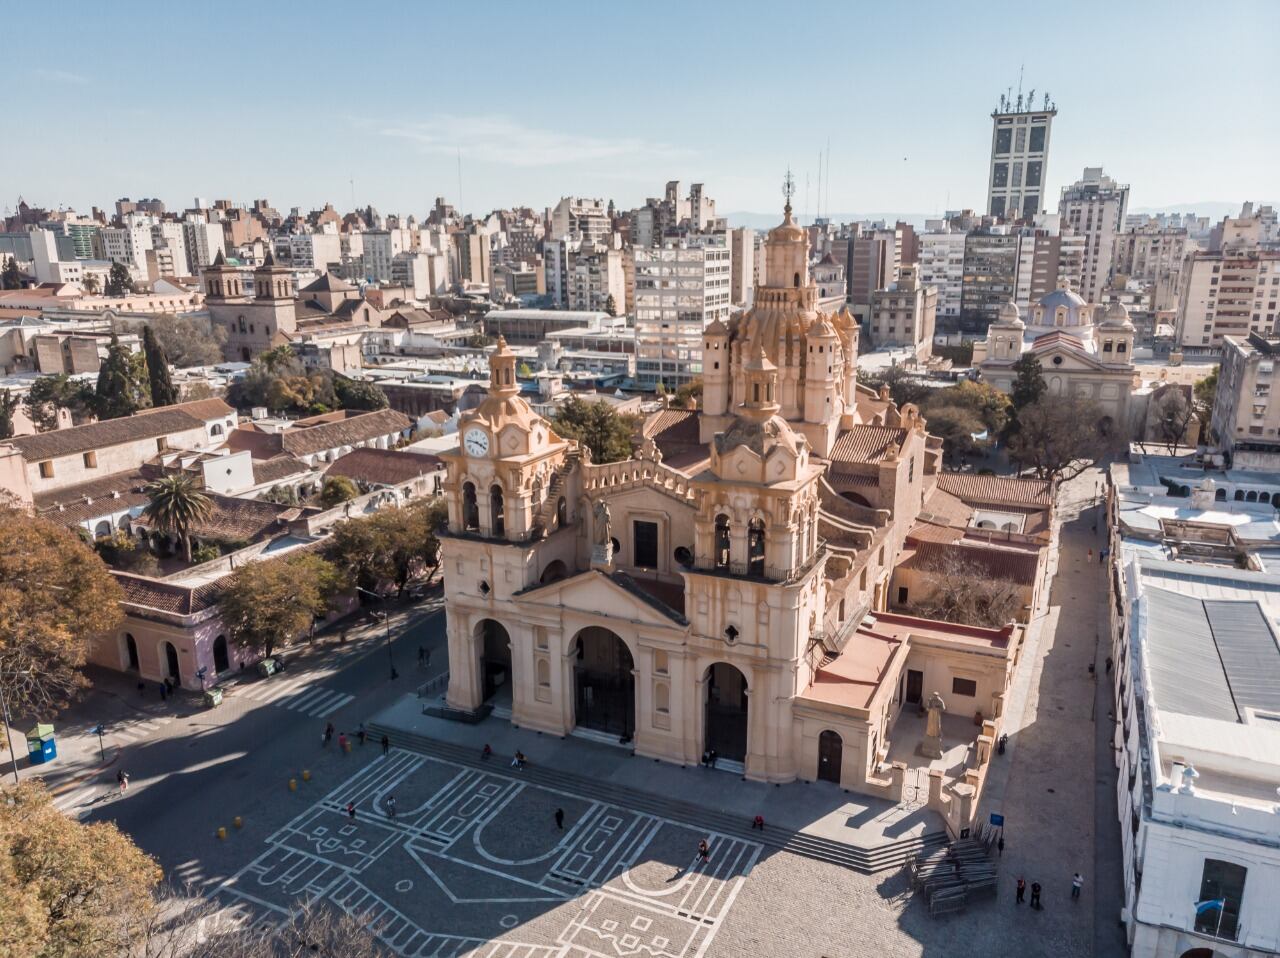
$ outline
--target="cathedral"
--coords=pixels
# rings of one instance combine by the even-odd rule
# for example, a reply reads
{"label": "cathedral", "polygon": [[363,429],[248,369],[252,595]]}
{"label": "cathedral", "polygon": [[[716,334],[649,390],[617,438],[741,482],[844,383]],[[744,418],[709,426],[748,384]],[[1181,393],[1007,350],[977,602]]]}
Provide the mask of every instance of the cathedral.
{"label": "cathedral", "polygon": [[587,446],[561,436],[520,397],[514,353],[499,340],[486,399],[460,416],[458,448],[446,453],[448,528],[441,533],[449,655],[447,710],[467,716],[493,713],[523,728],[621,743],[638,755],[693,766],[714,753],[717,765],[761,782],[826,779],[849,789],[896,797],[914,743],[895,733],[901,712],[918,717],[931,694],[941,691],[975,738],[994,735],[1017,644],[1018,628],[985,629],[934,622],[890,611],[890,581],[910,529],[941,495],[941,441],[929,435],[919,411],[857,384],[858,323],[848,310],[820,312],[806,232],[792,220],[790,204],[765,243],[769,284],[757,288],[752,309],[704,330],[700,407],[661,410],[645,420],[634,459],[594,464]]}

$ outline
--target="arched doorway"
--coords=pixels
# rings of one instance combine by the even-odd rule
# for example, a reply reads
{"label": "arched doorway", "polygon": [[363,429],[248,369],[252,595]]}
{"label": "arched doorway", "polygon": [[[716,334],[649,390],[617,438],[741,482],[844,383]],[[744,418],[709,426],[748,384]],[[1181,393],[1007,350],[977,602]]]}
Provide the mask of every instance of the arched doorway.
{"label": "arched doorway", "polygon": [[128,667],[129,671],[140,672],[140,667],[137,644],[132,634],[126,633],[125,637]]}
{"label": "arched doorway", "polygon": [[580,727],[592,729],[616,736],[623,742],[630,741],[634,733],[635,723],[634,663],[631,652],[621,637],[609,630],[599,627],[589,627],[580,632],[575,640],[574,686],[575,690],[575,724]]}
{"label": "arched doorway", "polygon": [[166,676],[172,678],[176,684],[181,684],[181,678],[179,660],[177,651],[174,645],[170,642],[166,642],[165,647],[166,669]]}
{"label": "arched doorway", "polygon": [[744,762],[747,752],[748,706],[747,683],[742,671],[727,663],[715,663],[705,672],[704,751],[714,750],[718,758]]}
{"label": "arched doorway", "polygon": [[213,649],[214,667],[215,673],[219,673],[229,670],[229,660],[227,639],[225,635],[219,635],[215,640],[213,644]]}
{"label": "arched doorway", "polygon": [[558,581],[567,577],[567,567],[563,560],[559,559],[555,559],[544,569],[539,578],[540,584],[546,584]]}
{"label": "arched doorway", "polygon": [[841,780],[841,768],[843,744],[841,736],[837,732],[830,730],[825,730],[819,735],[818,779],[839,784]]}
{"label": "arched doorway", "polygon": [[763,577],[765,573],[765,526],[763,520],[756,518],[751,520],[748,526],[748,575]]}
{"label": "arched doorway", "polygon": [[503,488],[495,483],[490,490],[491,530],[490,535],[494,537],[503,537],[505,533]]}
{"label": "arched doorway", "polygon": [[485,619],[477,625],[477,634],[481,647],[481,666],[482,698],[486,701],[490,699],[510,681],[512,658],[509,634],[503,625],[495,620]]}
{"label": "arched doorway", "polygon": [[466,482],[463,486],[462,519],[464,531],[479,531],[479,512],[474,483]]}

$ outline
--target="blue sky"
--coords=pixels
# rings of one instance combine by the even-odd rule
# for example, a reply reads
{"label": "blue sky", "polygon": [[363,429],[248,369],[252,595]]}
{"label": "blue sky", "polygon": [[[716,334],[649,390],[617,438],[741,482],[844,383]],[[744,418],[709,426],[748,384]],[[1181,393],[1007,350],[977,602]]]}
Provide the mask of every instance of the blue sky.
{"label": "blue sky", "polygon": [[1048,175],[1051,196],[1091,164],[1132,185],[1131,206],[1161,207],[1208,201],[1266,200],[1280,196],[1280,81],[1266,63],[1280,34],[1280,2],[938,3],[570,2],[518,3],[121,2],[25,3],[7,10],[6,101],[24,117],[0,150],[0,210],[23,195],[34,204],[83,208],[152,194],[179,208],[194,198],[269,199],[279,207],[350,206],[351,196],[385,211],[424,212],[437,194],[459,201],[458,153],[462,159],[461,205],[470,212],[517,204],[545,207],[564,194],[610,197],[629,207],[661,192],[665,180],[703,181],[722,212],[776,210],[783,171],[790,164],[798,181],[797,209],[816,212],[818,156],[830,141],[829,211],[926,213],[983,204],[991,109],[1025,64],[1023,87],[1050,92],[1058,104]]}

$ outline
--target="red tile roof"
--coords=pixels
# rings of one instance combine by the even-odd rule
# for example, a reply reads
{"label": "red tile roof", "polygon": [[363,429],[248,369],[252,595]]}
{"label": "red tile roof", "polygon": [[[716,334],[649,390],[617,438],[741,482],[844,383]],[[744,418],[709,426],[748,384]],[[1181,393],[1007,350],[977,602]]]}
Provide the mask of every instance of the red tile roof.
{"label": "red tile roof", "polygon": [[1053,507],[1053,484],[1047,480],[1014,478],[966,473],[944,473],[939,476],[937,487],[969,503]]}
{"label": "red tile roof", "polygon": [[412,480],[440,469],[444,463],[437,456],[427,454],[370,448],[362,448],[343,455],[331,464],[326,471],[326,476],[344,476],[356,481],[380,485],[394,485]]}
{"label": "red tile roof", "polygon": [[899,568],[908,568],[927,573],[939,562],[949,556],[956,555],[965,562],[973,565],[983,578],[1010,580],[1021,585],[1032,585],[1035,581],[1038,569],[1039,550],[1024,551],[975,545],[956,545],[924,539],[916,542],[913,549],[904,550],[905,560],[899,563]]}
{"label": "red tile roof", "polygon": [[829,458],[835,462],[857,463],[862,462],[880,462],[887,458],[891,451],[897,455],[909,432],[905,428],[881,426],[857,425],[842,433],[837,439],[833,447]]}

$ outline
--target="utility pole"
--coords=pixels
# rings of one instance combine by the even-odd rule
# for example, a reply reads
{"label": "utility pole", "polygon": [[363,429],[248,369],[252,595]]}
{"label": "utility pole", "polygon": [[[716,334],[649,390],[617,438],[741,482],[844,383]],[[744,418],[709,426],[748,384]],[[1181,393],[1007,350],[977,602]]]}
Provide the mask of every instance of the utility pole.
{"label": "utility pole", "polygon": [[3,674],[0,674],[0,708],[5,726],[7,742],[10,754],[12,772],[15,784],[19,783],[18,767],[12,741],[11,726],[11,719],[4,691]]}

